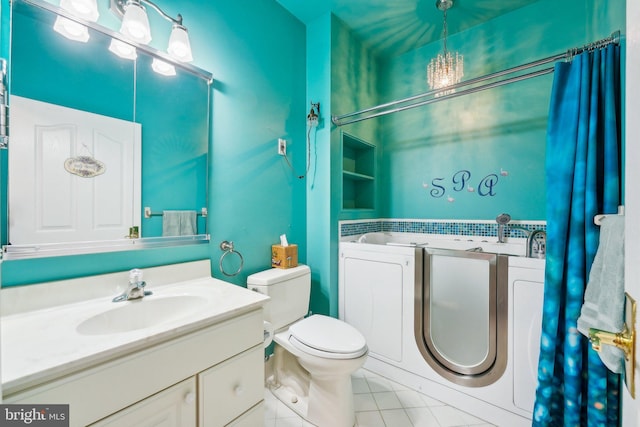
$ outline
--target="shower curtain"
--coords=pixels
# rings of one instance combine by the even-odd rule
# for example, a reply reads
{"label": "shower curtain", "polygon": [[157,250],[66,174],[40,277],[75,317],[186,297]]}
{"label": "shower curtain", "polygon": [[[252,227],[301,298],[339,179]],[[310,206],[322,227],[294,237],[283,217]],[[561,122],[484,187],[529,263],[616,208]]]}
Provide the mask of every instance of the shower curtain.
{"label": "shower curtain", "polygon": [[547,229],[547,248],[542,332],[538,373],[538,385],[533,415],[533,426],[617,426],[619,422],[619,375],[608,372],[586,338],[579,333],[576,326],[582,304],[589,271],[598,246],[599,231],[593,220],[595,215],[601,213],[616,213],[620,200],[620,111],[619,46],[611,44],[603,48],[577,55],[571,62],[556,63],[549,116],[546,153]]}

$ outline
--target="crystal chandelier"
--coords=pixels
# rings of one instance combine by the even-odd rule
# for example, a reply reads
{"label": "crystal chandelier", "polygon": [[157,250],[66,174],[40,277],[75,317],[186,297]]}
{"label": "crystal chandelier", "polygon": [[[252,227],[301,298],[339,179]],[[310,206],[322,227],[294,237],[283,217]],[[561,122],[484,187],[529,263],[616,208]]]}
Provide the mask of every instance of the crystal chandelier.
{"label": "crystal chandelier", "polygon": [[[455,52],[453,54],[447,50],[447,10],[453,6],[453,0],[437,0],[436,5],[438,9],[443,11],[443,31],[444,35],[443,44],[443,51],[430,61],[427,67],[427,80],[430,88],[433,90],[441,89],[460,82],[463,75],[463,56]],[[453,89],[438,92],[435,96],[445,95],[456,91]]]}

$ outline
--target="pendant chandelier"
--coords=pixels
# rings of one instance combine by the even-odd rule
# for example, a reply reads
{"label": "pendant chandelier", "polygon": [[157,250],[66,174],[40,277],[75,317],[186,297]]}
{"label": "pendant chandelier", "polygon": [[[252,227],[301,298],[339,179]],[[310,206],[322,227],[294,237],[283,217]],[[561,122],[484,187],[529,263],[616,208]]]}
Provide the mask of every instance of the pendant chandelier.
{"label": "pendant chandelier", "polygon": [[[430,61],[427,67],[427,81],[431,90],[438,90],[460,82],[463,75],[463,56],[457,52],[452,53],[447,50],[447,37],[448,33],[447,26],[447,10],[453,6],[453,0],[436,0],[436,7],[443,12],[443,51]],[[445,95],[454,92],[454,88],[436,93],[436,96]]]}

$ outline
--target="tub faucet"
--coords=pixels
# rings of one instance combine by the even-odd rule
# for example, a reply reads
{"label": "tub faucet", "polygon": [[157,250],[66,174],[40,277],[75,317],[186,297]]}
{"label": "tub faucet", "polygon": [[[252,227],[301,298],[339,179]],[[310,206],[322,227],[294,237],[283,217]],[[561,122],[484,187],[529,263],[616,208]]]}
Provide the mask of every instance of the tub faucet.
{"label": "tub faucet", "polygon": [[150,291],[145,291],[144,288],[146,286],[146,282],[142,280],[143,275],[142,270],[138,269],[132,269],[129,274],[129,281],[127,289],[121,294],[112,299],[113,302],[117,302],[136,299],[140,299],[147,295],[151,295],[153,293]]}
{"label": "tub faucet", "polygon": [[543,243],[538,241],[538,236],[543,236],[543,240],[546,241],[546,231],[538,229],[532,231],[524,227],[516,225],[509,225],[509,230],[518,230],[524,233],[527,239],[526,244],[526,252],[525,256],[530,258],[535,257],[544,257],[545,248]]}
{"label": "tub faucet", "polygon": [[[544,258],[546,242],[546,231],[537,229],[531,232],[530,233],[527,239],[526,256],[531,257]],[[537,240],[538,236],[543,236],[543,240],[539,241]],[[534,245],[536,246],[534,251]]]}

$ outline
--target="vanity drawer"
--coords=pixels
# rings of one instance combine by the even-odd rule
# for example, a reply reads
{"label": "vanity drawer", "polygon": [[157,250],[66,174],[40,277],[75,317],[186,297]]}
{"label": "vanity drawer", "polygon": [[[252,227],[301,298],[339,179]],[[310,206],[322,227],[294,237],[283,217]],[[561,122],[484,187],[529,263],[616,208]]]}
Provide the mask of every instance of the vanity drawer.
{"label": "vanity drawer", "polygon": [[211,368],[199,374],[199,390],[200,426],[209,427],[224,426],[262,400],[264,393],[263,381],[264,377],[264,350],[261,344]]}
{"label": "vanity drawer", "polygon": [[196,381],[193,377],[145,399],[94,424],[89,427],[129,427],[152,426],[163,426],[196,427]]}
{"label": "vanity drawer", "polygon": [[262,426],[264,423],[264,404],[265,403],[261,402],[246,412],[225,427],[251,427]]}

